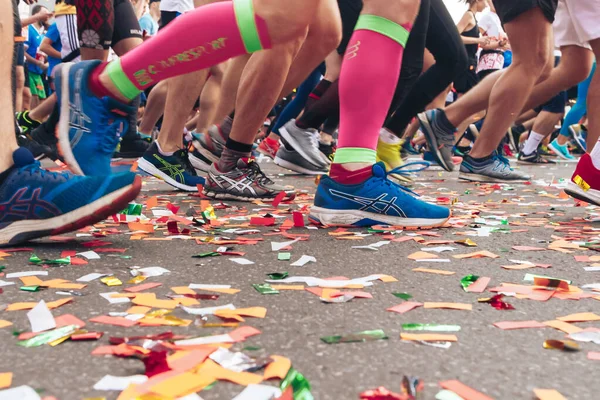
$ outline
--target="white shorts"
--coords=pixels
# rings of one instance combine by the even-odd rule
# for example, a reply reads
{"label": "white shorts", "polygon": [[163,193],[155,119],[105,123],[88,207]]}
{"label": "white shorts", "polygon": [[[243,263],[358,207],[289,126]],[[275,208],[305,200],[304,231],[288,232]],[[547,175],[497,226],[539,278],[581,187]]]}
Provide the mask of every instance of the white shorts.
{"label": "white shorts", "polygon": [[[61,56],[63,59],[79,48],[79,42],[77,30],[77,20],[76,15],[67,14],[69,15],[60,15],[55,17],[55,21],[59,32],[62,45]],[[71,61],[74,62],[80,61],[80,55]]]}
{"label": "white shorts", "polygon": [[589,42],[596,39],[600,38],[600,0],[559,0],[554,23],[553,26],[556,46],[560,47],[573,45],[586,48],[591,49]]}

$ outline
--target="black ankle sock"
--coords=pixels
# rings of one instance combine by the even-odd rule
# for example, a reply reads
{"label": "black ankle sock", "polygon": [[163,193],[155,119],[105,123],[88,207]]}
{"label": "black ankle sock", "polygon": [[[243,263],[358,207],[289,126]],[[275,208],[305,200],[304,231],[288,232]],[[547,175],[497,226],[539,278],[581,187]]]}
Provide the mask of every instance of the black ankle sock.
{"label": "black ankle sock", "polygon": [[252,150],[253,145],[251,144],[247,144],[238,142],[228,137],[227,140],[226,144],[226,148],[227,148],[234,151],[244,153],[250,153]]}
{"label": "black ankle sock", "polygon": [[466,156],[472,161],[473,161],[477,163],[483,163],[488,161],[493,158],[494,154],[495,153],[493,153],[489,155],[481,158],[476,158],[469,155]]}

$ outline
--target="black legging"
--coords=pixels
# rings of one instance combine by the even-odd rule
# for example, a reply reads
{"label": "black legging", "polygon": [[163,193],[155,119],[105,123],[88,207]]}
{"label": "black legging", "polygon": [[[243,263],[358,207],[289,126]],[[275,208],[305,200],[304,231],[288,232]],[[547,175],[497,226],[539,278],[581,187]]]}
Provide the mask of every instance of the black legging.
{"label": "black legging", "polygon": [[[402,70],[389,117],[385,124],[386,128],[397,135],[401,136],[411,120],[439,95],[442,91],[452,83],[457,75],[467,69],[467,54],[459,33],[445,5],[442,0],[421,0],[421,9],[410,35],[403,57]],[[435,56],[436,63],[425,72],[421,74],[423,66],[423,57],[425,47]]]}

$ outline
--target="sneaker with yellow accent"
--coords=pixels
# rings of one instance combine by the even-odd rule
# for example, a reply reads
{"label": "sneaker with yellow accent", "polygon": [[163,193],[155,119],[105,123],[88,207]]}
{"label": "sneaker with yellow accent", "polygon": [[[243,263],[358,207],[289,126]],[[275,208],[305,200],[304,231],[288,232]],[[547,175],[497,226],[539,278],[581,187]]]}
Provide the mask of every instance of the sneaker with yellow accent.
{"label": "sneaker with yellow accent", "polygon": [[[377,162],[383,162],[387,171],[391,171],[404,165],[404,161],[402,159],[400,155],[401,148],[403,143],[403,140],[395,144],[391,144],[385,143],[381,138],[378,140],[377,151]],[[406,183],[410,183],[414,181],[408,176],[397,174],[392,174],[391,176],[396,179],[400,181]]]}
{"label": "sneaker with yellow accent", "polygon": [[565,191],[568,194],[572,197],[583,201],[597,205],[600,205],[600,171],[595,167],[589,154],[585,153],[580,159],[577,164],[576,169]]}

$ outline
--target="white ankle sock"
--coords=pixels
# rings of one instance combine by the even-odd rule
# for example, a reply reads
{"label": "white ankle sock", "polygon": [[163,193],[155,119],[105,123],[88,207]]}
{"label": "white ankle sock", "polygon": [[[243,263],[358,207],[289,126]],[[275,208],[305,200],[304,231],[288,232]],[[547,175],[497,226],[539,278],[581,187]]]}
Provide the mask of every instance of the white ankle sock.
{"label": "white ankle sock", "polygon": [[523,154],[525,155],[529,155],[535,151],[543,139],[544,139],[545,135],[537,133],[538,132],[531,131],[523,149]]}
{"label": "white ankle sock", "polygon": [[381,128],[379,138],[380,136],[380,140],[387,144],[396,145],[400,143],[401,143],[401,138],[398,137],[394,134],[385,128]]}
{"label": "white ankle sock", "polygon": [[590,155],[592,159],[592,162],[595,167],[600,170],[600,142],[598,142],[594,147]]}
{"label": "white ankle sock", "polygon": [[157,147],[160,154],[164,156],[171,156],[175,153],[173,152],[165,152],[162,150],[160,145],[158,141],[156,141]]}

